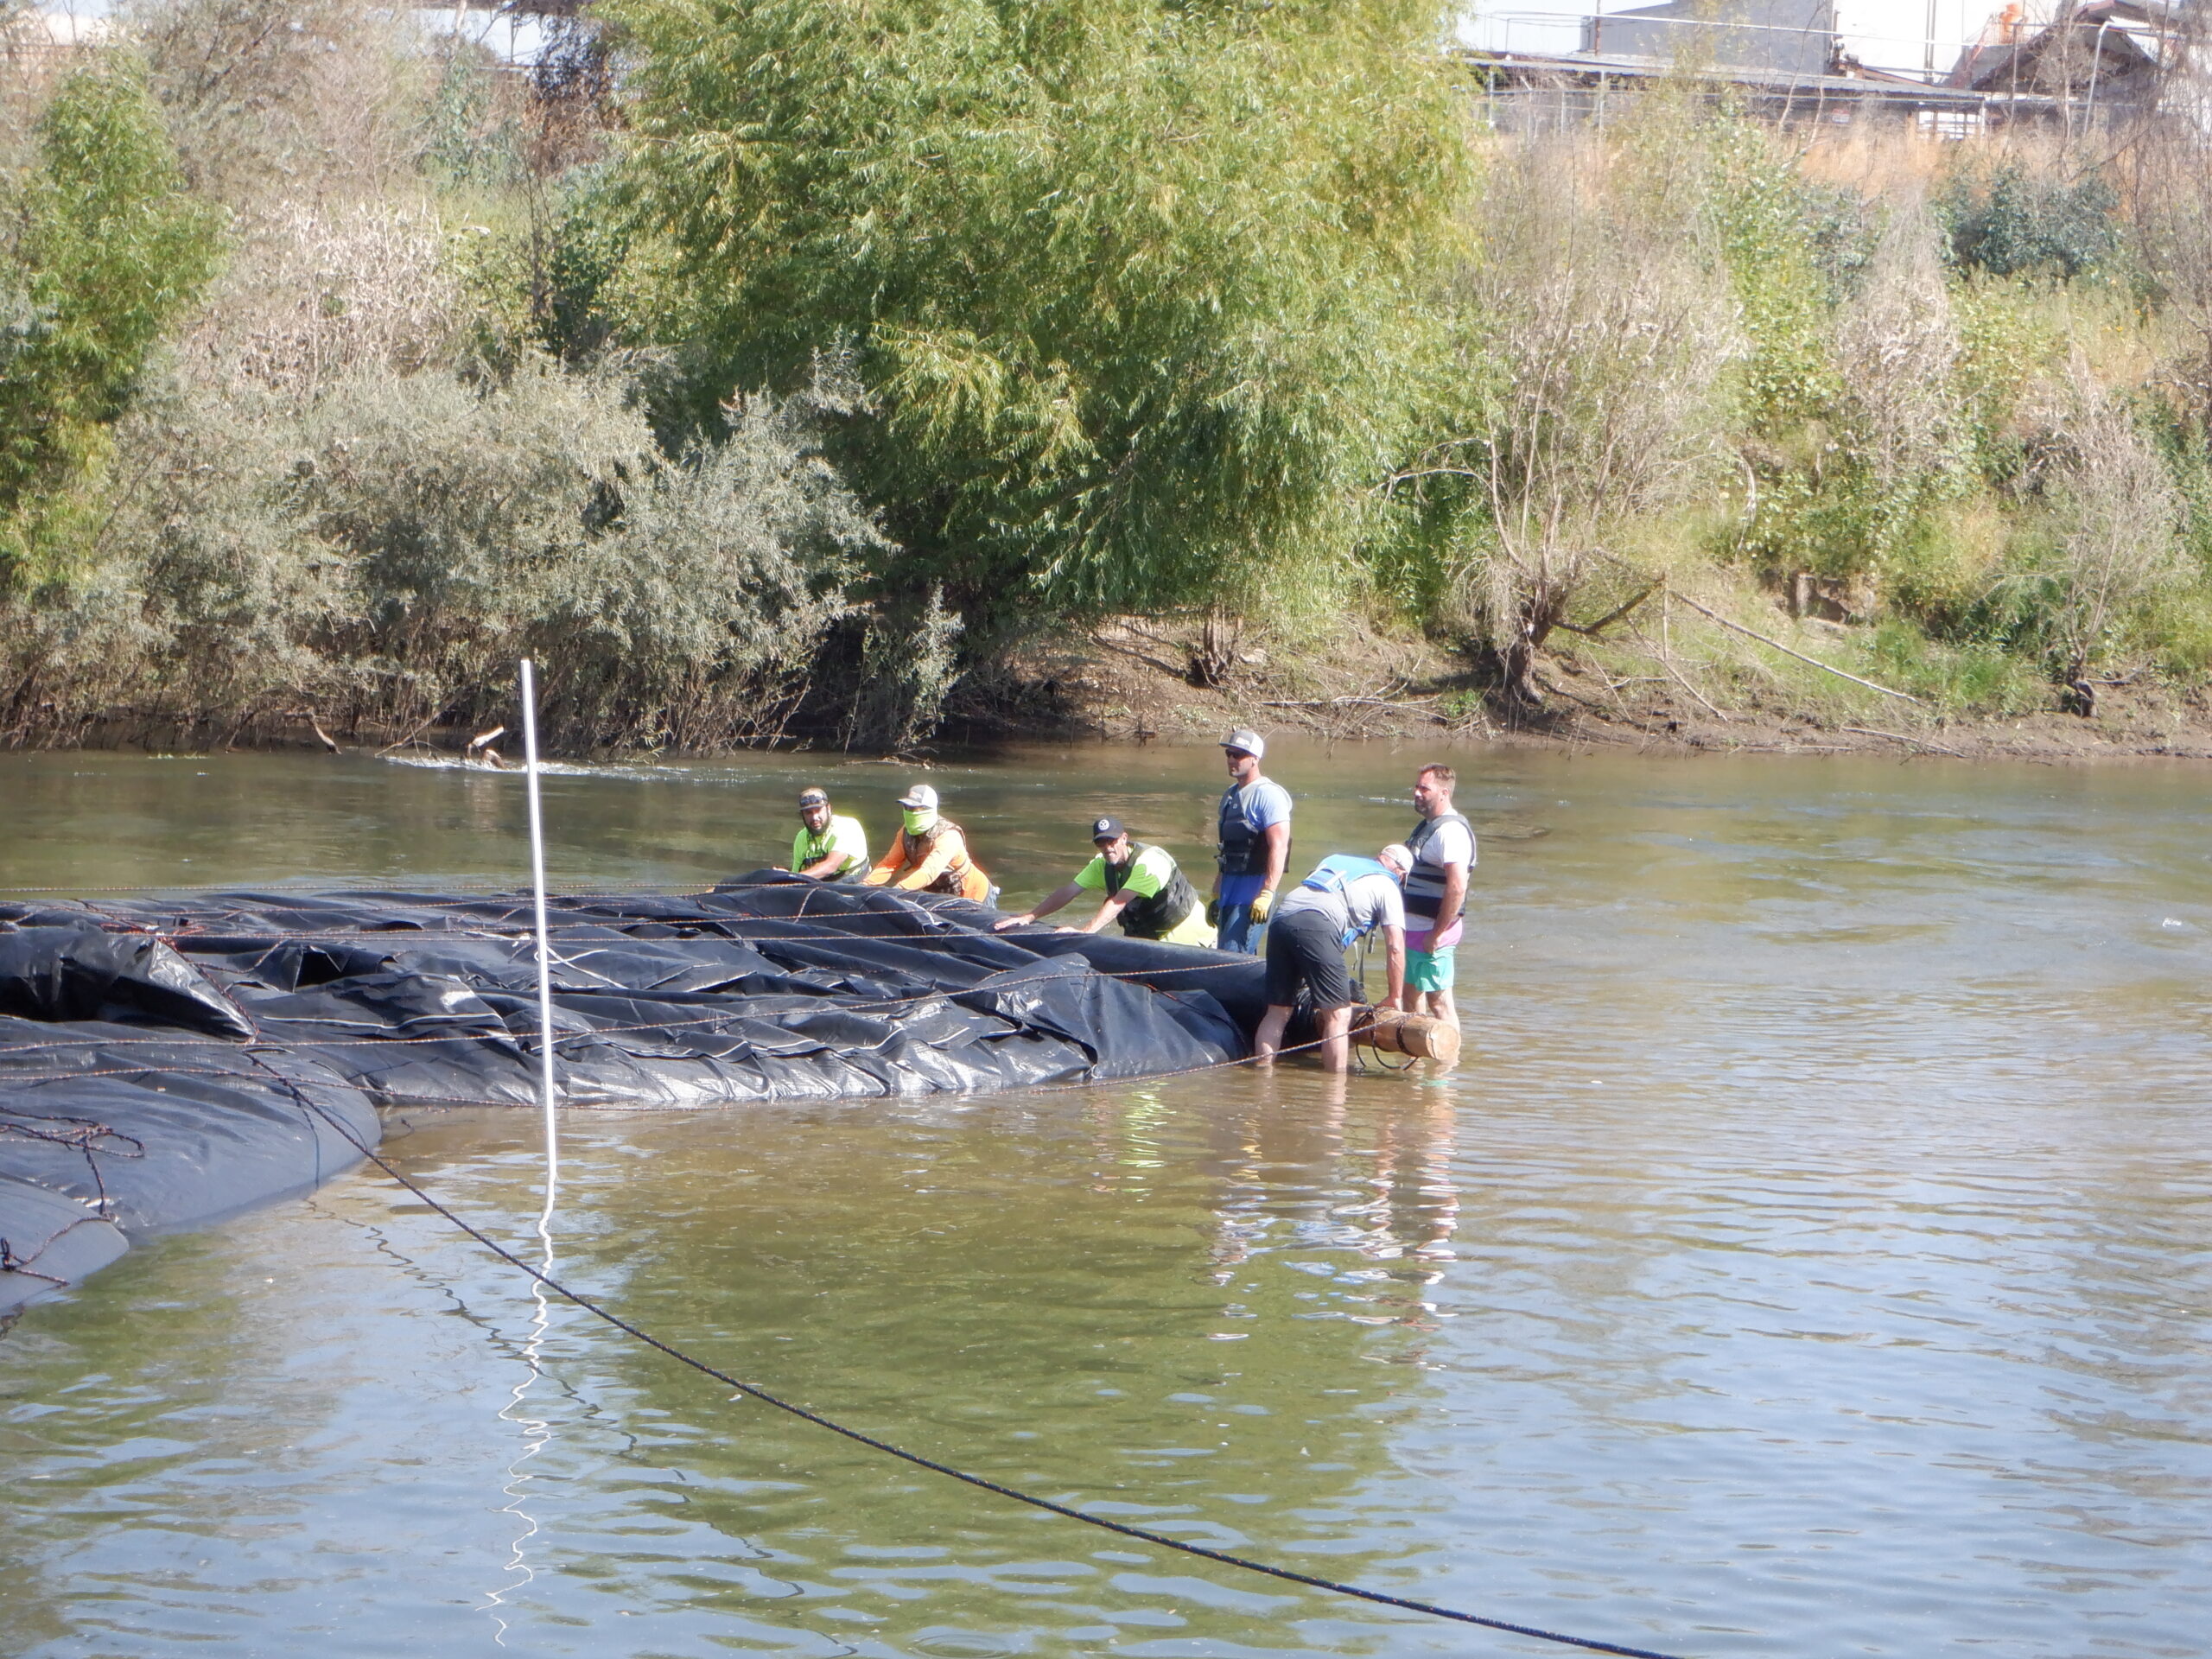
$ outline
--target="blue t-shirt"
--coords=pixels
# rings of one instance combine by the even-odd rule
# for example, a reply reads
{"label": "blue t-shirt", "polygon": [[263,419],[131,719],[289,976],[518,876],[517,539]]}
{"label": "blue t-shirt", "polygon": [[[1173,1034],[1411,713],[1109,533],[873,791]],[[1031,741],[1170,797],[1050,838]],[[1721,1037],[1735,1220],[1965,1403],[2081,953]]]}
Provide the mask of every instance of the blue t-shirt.
{"label": "blue t-shirt", "polygon": [[[1279,823],[1288,824],[1292,816],[1292,800],[1285,788],[1270,779],[1263,779],[1251,787],[1246,799],[1247,818],[1258,832]],[[1263,874],[1223,875],[1220,883],[1220,899],[1224,906],[1249,905],[1266,884]],[[1236,792],[1234,785],[1225,794]]]}

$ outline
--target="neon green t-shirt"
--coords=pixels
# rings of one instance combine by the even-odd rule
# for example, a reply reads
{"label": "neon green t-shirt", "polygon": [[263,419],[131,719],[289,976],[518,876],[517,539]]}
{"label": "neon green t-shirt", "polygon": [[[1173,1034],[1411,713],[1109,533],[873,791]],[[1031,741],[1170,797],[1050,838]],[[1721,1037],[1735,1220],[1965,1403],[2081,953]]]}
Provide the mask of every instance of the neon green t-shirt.
{"label": "neon green t-shirt", "polygon": [[[1158,846],[1150,846],[1139,854],[1121,890],[1134,899],[1153,897],[1163,892],[1172,880],[1176,868],[1173,856]],[[1077,887],[1103,893],[1107,889],[1106,861],[1102,855],[1096,857],[1073,878]]]}
{"label": "neon green t-shirt", "polygon": [[823,879],[836,880],[865,871],[870,867],[865,831],[855,817],[833,815],[819,836],[802,826],[794,837],[791,868],[800,871],[835,852],[842,855],[840,862]]}
{"label": "neon green t-shirt", "polygon": [[[1164,891],[1172,880],[1177,866],[1171,854],[1154,845],[1140,853],[1120,892],[1133,899],[1151,898]],[[1191,914],[1163,937],[1161,942],[1211,948],[1216,942],[1216,930],[1206,921],[1204,909],[1194,909]],[[1103,893],[1106,890],[1106,867],[1103,856],[1096,856],[1075,876],[1075,883],[1079,888]]]}

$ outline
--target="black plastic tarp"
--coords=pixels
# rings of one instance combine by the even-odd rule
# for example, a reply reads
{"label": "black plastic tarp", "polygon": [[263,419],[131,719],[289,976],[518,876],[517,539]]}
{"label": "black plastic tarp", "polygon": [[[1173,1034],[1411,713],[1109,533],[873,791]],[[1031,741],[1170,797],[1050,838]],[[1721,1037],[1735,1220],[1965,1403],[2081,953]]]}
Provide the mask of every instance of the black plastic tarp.
{"label": "black plastic tarp", "polygon": [[[378,1108],[537,1102],[539,1019],[531,903],[518,895],[243,891],[99,903],[0,904],[0,1309],[114,1260],[133,1236],[202,1223],[316,1183],[353,1163],[379,1136]],[[958,899],[906,896],[761,871],[702,893],[580,895],[550,900],[556,1071],[569,1105],[639,1109],[965,1092],[1149,1076],[1205,1067],[1243,1056],[1260,1002],[1261,969],[1251,957],[1041,929],[994,934],[995,912]]]}

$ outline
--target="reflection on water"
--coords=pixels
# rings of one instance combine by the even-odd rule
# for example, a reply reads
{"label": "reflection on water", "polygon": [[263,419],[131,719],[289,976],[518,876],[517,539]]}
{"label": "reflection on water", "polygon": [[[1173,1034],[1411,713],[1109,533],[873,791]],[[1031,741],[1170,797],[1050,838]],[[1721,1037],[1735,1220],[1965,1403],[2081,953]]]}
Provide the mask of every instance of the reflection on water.
{"label": "reflection on water", "polygon": [[[526,1415],[524,1409],[531,1389],[543,1377],[542,1357],[551,1319],[552,1295],[537,1278],[527,1281],[532,1307],[528,1335],[520,1354],[522,1373],[498,1417],[519,1427],[523,1435],[516,1459],[509,1465],[504,1512],[515,1516],[519,1527],[505,1568],[507,1580],[486,1592],[485,1609],[505,1607],[510,1597],[534,1580],[537,1575],[530,1560],[530,1544],[540,1528],[524,1505],[525,1486],[536,1477],[526,1466],[556,1438],[551,1419]],[[547,1280],[555,1278],[556,1263],[550,1231],[557,1192],[549,1168],[543,1206],[537,1221],[537,1235],[541,1248],[537,1270]],[[504,1616],[496,1615],[495,1643],[504,1647],[508,1624]]]}
{"label": "reflection on water", "polygon": [[[2201,1655],[2212,1497],[2212,1163],[2205,1136],[2212,880],[2196,772],[1510,758],[1465,760],[1461,803],[1486,835],[1462,983],[1469,1061],[1452,1077],[1229,1073],[1025,1096],[569,1120],[557,1224],[561,1276],[725,1370],[931,1455],[1183,1537],[1507,1618],[1687,1654]],[[1460,1655],[1538,1649],[1218,1570],[1001,1504],[760,1408],[533,1292],[403,1192],[364,1174],[299,1203],[149,1246],[0,1339],[0,1653],[483,1651],[607,1655]],[[188,762],[73,756],[11,761],[24,835],[0,851],[0,881],[491,878],[519,871],[520,791],[504,777],[269,758]],[[555,863],[576,880],[689,880],[768,857],[801,764],[554,779]],[[1065,880],[1088,817],[1109,810],[1185,851],[1196,844],[1216,756],[1088,751],[939,769],[1014,899]],[[550,1250],[534,1113],[418,1116],[393,1128],[402,1166],[533,1261]],[[1417,756],[1287,749],[1274,770],[1300,792],[1300,855],[1373,842]],[[817,771],[872,811],[905,774],[831,762]]]}

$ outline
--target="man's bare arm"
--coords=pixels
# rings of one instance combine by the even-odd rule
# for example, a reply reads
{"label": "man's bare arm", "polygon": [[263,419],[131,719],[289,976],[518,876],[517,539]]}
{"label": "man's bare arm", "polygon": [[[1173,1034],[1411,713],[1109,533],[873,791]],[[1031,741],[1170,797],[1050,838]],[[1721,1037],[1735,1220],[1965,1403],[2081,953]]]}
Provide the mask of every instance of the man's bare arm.
{"label": "man's bare arm", "polygon": [[1027,925],[1044,916],[1055,912],[1074,900],[1084,891],[1077,883],[1071,881],[1056,889],[1030,910],[1001,918],[994,925],[995,931],[1006,931],[1014,927]]}
{"label": "man's bare arm", "polygon": [[1096,934],[1110,924],[1118,919],[1132,896],[1126,890],[1107,899],[1090,922],[1078,930],[1086,933]]}
{"label": "man's bare arm", "polygon": [[1283,822],[1268,826],[1263,832],[1267,853],[1267,867],[1262,884],[1264,889],[1272,890],[1278,885],[1286,869],[1291,836],[1289,823]]}
{"label": "man's bare arm", "polygon": [[1467,865],[1454,862],[1445,865],[1446,880],[1434,929],[1434,936],[1440,937],[1459,919],[1463,911],[1469,883]]}

